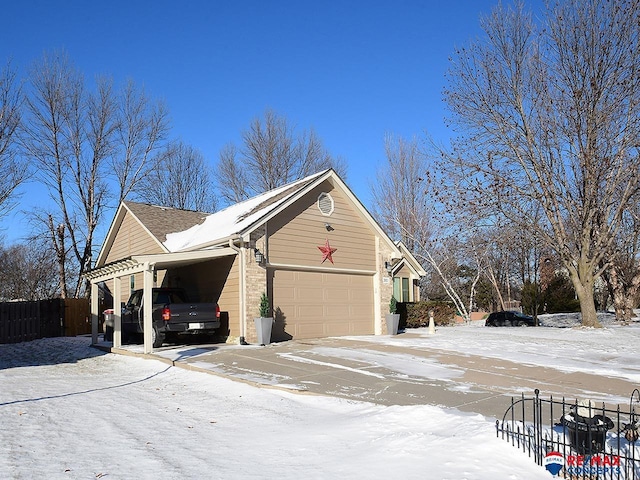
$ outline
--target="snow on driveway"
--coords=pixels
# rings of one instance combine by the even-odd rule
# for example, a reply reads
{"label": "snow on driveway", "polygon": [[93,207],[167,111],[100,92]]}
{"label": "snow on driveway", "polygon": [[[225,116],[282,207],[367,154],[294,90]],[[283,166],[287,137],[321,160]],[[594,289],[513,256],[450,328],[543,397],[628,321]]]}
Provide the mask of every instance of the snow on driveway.
{"label": "snow on driveway", "polygon": [[519,450],[496,438],[492,420],[432,406],[382,406],[356,401],[262,389],[215,376],[171,367],[158,361],[108,354],[90,348],[87,337],[45,339],[18,345],[0,345],[0,478],[5,479],[237,479],[267,478],[292,479],[362,478],[449,479],[548,479],[550,475]]}
{"label": "snow on driveway", "polygon": [[631,325],[624,326],[614,323],[612,315],[602,315],[600,319],[607,328],[577,328],[576,315],[540,315],[541,323],[548,326],[532,328],[484,327],[484,321],[478,321],[456,327],[442,327],[437,329],[436,335],[430,336],[425,328],[408,331],[420,334],[415,338],[379,336],[350,337],[357,340],[393,346],[398,345],[420,349],[438,350],[505,360],[533,366],[550,367],[567,372],[581,372],[628,380],[640,384],[640,365],[638,361],[636,345],[640,344],[640,318],[636,317]]}

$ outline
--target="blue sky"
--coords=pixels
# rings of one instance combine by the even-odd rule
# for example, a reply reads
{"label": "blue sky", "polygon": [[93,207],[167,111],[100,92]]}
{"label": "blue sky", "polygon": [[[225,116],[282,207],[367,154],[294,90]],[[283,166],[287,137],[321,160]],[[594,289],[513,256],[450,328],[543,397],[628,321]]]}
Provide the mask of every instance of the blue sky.
{"label": "blue sky", "polygon": [[[3,5],[3,26],[0,32],[0,65],[11,59],[14,66],[24,71],[46,51],[63,48],[89,81],[96,74],[109,74],[119,83],[130,77],[153,97],[164,99],[172,117],[173,135],[201,150],[210,162],[216,163],[220,149],[228,142],[239,144],[240,133],[269,107],[302,129],[314,128],[332,155],[344,157],[349,167],[346,182],[367,207],[370,200],[369,187],[377,167],[384,161],[383,138],[386,132],[409,137],[427,132],[437,140],[446,141],[450,134],[444,123],[445,111],[442,98],[448,59],[455,49],[479,35],[479,14],[488,13],[498,0],[403,1],[331,1],[317,2],[291,1],[120,1],[96,2],[23,0]],[[18,211],[0,224],[8,240],[19,238],[25,222]],[[28,209],[38,196],[24,195],[20,208]],[[33,185],[22,189],[29,194]]]}

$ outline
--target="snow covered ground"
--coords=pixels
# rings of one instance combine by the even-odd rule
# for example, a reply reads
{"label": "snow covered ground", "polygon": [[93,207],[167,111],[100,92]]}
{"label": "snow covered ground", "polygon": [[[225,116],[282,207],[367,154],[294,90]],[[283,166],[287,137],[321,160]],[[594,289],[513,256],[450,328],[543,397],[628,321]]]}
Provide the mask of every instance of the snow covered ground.
{"label": "snow covered ground", "polygon": [[[427,405],[386,407],[363,402],[259,388],[215,376],[171,367],[159,361],[107,354],[90,347],[88,337],[44,339],[17,345],[0,345],[0,479],[196,479],[277,478],[281,479],[380,478],[480,480],[552,478],[550,474],[522,452],[495,436],[494,419]],[[635,352],[640,336],[640,325],[621,326],[609,323],[601,330],[566,328],[477,328],[477,324],[439,329],[430,339],[430,347],[549,365],[568,370],[595,369],[603,375],[640,378]],[[411,338],[371,336],[367,341],[392,344]]]}

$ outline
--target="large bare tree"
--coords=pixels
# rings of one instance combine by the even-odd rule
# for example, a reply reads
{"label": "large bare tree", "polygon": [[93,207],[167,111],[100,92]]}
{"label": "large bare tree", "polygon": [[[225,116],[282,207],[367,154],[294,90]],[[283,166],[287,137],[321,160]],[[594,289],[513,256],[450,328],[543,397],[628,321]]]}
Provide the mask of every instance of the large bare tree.
{"label": "large bare tree", "polygon": [[0,73],[0,173],[0,218],[12,208],[18,186],[27,178],[28,174],[26,169],[17,153],[17,134],[21,119],[21,108],[23,101],[23,91],[16,79],[16,74],[9,63]]}
{"label": "large bare tree", "polygon": [[[431,278],[451,301],[464,319],[468,320],[474,303],[475,288],[480,277],[480,256],[464,257],[461,246],[460,235],[452,233],[445,222],[439,222],[438,203],[432,183],[430,156],[420,145],[416,138],[407,139],[389,134],[384,139],[386,161],[377,172],[375,182],[371,184],[372,200],[372,212],[383,228],[396,240],[402,241],[431,274]],[[460,273],[464,263],[472,265],[465,273],[471,273],[470,278],[461,279]]]}
{"label": "large bare tree", "polygon": [[168,131],[168,113],[165,106],[162,102],[152,101],[143,90],[137,87],[133,81],[129,80],[117,98],[117,121],[115,141],[119,147],[119,154],[111,157],[111,167],[117,180],[119,193],[118,203],[125,199],[144,177],[156,167],[155,161],[162,157],[154,157],[154,153],[162,147]]}
{"label": "large bare tree", "polygon": [[[452,113],[451,120],[459,135],[445,161],[447,177],[456,179],[462,204],[474,206],[477,215],[503,217],[535,234],[553,249],[570,277],[580,301],[583,325],[598,326],[594,301],[594,284],[607,260],[621,227],[623,217],[639,187],[640,177],[638,150],[640,143],[640,0],[568,0],[549,4],[538,26],[520,2],[510,9],[499,5],[481,23],[487,37],[458,50],[453,58],[445,98]],[[536,221],[531,212],[543,213],[542,221]]]}
{"label": "large bare tree", "polygon": [[371,184],[372,204],[372,212],[379,222],[392,237],[403,242],[411,252],[416,252],[429,242],[432,232],[431,222],[434,199],[429,197],[427,174],[429,168],[428,157],[416,138],[408,139],[387,134],[384,140],[386,162],[377,172],[375,182]]}
{"label": "large bare tree", "polygon": [[146,202],[181,209],[186,209],[209,212],[216,211],[216,199],[214,192],[213,174],[210,166],[201,152],[193,147],[180,142],[176,142],[167,146],[158,156],[154,163],[154,167],[143,177],[135,189],[137,197]]}
{"label": "large bare tree", "polygon": [[95,233],[114,189],[109,189],[109,181],[115,174],[120,182],[120,197],[132,188],[140,176],[119,174],[125,169],[123,161],[139,167],[156,147],[165,134],[165,119],[161,109],[137,110],[131,106],[146,104],[146,99],[129,84],[120,95],[109,78],[97,78],[95,89],[87,90],[83,75],[76,69],[65,53],[47,53],[33,66],[30,76],[32,90],[26,99],[27,115],[24,125],[23,144],[25,155],[37,170],[37,178],[45,187],[52,202],[34,214],[48,238],[57,258],[59,275],[59,289],[62,297],[86,295],[83,274],[91,268],[94,249]]}
{"label": "large bare tree", "polygon": [[219,183],[225,187],[221,189],[221,195],[228,203],[236,203],[252,196],[278,187],[328,168],[333,168],[344,178],[346,174],[346,164],[342,160],[332,157],[324,147],[320,139],[312,129],[298,133],[293,125],[284,117],[271,110],[267,110],[262,118],[255,118],[242,134],[242,146],[237,147],[233,144],[226,145],[222,150],[216,172]]}

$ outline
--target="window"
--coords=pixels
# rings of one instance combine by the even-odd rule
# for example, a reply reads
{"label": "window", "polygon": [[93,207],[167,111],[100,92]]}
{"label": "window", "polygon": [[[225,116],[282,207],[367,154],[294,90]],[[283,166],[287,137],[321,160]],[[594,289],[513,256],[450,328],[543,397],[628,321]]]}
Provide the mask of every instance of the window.
{"label": "window", "polygon": [[393,277],[393,294],[398,302],[408,302],[412,301],[411,297],[410,282],[410,278],[398,277]]}
{"label": "window", "polygon": [[409,282],[409,278],[402,278],[402,294],[403,302],[408,302],[411,300],[410,297]]}
{"label": "window", "polygon": [[139,307],[141,305],[142,301],[143,293],[142,291],[138,291],[133,295],[131,296],[130,301],[129,300],[131,306],[135,307]]}
{"label": "window", "polygon": [[326,216],[330,216],[334,210],[334,202],[332,198],[329,193],[323,192],[318,196],[317,205],[321,213]]}

